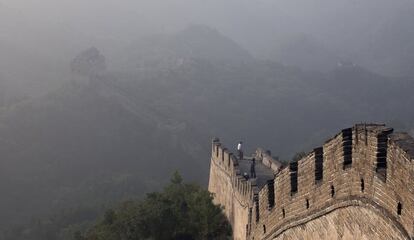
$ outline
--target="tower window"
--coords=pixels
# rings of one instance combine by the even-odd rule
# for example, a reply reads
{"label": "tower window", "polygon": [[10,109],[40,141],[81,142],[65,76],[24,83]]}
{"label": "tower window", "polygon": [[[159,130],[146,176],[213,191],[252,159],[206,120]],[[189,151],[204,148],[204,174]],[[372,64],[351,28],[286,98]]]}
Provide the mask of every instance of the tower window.
{"label": "tower window", "polygon": [[400,215],[401,215],[402,211],[402,205],[400,201],[397,206],[397,214]]}
{"label": "tower window", "polygon": [[344,159],[343,166],[344,169],[351,167],[352,163],[352,130],[350,127],[349,129],[345,129],[342,131],[343,143],[342,141],[343,151],[343,155]]}
{"label": "tower window", "polygon": [[293,195],[298,192],[298,162],[296,161],[294,161],[289,164],[290,171],[291,185],[291,195]]}
{"label": "tower window", "polygon": [[268,208],[270,209],[274,207],[275,203],[275,193],[274,184],[274,180],[270,180],[267,182],[268,192]]}
{"label": "tower window", "polygon": [[388,135],[394,130],[390,129],[386,131],[385,131],[378,135],[377,139],[377,143],[376,164],[376,171],[377,175],[381,180],[385,182],[386,181],[387,171],[387,155],[388,139]]}
{"label": "tower window", "polygon": [[314,150],[315,156],[315,183],[317,183],[319,181],[323,180],[323,149],[322,147]]}
{"label": "tower window", "polygon": [[364,179],[361,179],[361,192],[364,192],[365,188]]}
{"label": "tower window", "polygon": [[225,149],[222,149],[222,155],[221,156],[223,164],[224,162],[225,158],[224,160],[224,155]]}

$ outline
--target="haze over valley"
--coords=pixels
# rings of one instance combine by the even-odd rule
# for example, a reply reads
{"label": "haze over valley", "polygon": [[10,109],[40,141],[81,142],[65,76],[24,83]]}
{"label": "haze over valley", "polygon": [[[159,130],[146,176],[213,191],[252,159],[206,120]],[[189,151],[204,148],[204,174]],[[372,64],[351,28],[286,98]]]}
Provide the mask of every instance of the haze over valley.
{"label": "haze over valley", "polygon": [[168,1],[96,0],[87,1],[17,0],[0,0],[0,193],[0,240],[74,239],[74,233],[88,228],[108,208],[128,199],[141,198],[147,193],[162,189],[176,169],[188,180],[205,186],[208,180],[210,145],[212,137],[218,136],[230,144],[243,140],[249,153],[261,145],[283,161],[289,161],[297,152],[308,151],[341,129],[359,122],[385,123],[414,135],[414,27],[414,2],[406,0],[369,0],[365,1],[291,0]]}

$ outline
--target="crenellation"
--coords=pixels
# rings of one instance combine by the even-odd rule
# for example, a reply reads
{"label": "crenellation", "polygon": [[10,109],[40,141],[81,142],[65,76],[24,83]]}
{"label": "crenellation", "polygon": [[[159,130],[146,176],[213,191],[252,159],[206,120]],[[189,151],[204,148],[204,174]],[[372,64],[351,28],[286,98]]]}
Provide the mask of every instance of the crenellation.
{"label": "crenellation", "polygon": [[[301,159],[296,162],[292,162],[286,167],[273,158],[269,152],[259,148],[253,156],[257,159],[257,164],[261,164],[272,171],[274,178],[265,180],[265,184],[259,184],[261,176],[256,179],[246,179],[242,176],[238,160],[222,146],[218,139],[213,142],[209,189],[214,195],[215,202],[224,206],[224,210],[233,226],[234,239],[290,239],[298,239],[305,234],[300,226],[309,227],[323,219],[341,212],[344,216],[340,215],[335,221],[341,220],[342,227],[335,230],[333,226],[321,230],[318,236],[328,236],[333,232],[342,236],[344,229],[352,232],[356,227],[346,218],[346,214],[362,212],[359,221],[371,218],[375,225],[368,227],[363,224],[358,225],[359,232],[353,234],[370,236],[369,239],[388,239],[392,236],[396,239],[409,239],[414,236],[414,187],[411,183],[414,179],[414,139],[405,133],[393,133],[393,129],[379,124],[358,124],[351,128],[345,129]],[[220,166],[220,150],[228,162]],[[389,229],[393,235],[389,234],[386,230],[380,232],[372,231],[374,229]],[[372,212],[372,216],[363,215],[364,210]]]}
{"label": "crenellation", "polygon": [[269,168],[276,174],[283,168],[283,164],[278,161],[271,156],[271,152],[268,150],[266,150],[266,151],[261,148],[258,148],[255,153],[254,156],[256,159],[262,162],[262,164]]}

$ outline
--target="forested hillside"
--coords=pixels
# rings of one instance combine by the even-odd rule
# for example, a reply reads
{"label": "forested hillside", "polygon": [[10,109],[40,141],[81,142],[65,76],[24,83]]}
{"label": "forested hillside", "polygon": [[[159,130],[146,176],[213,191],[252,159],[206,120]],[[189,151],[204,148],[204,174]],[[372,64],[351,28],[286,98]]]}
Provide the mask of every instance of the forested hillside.
{"label": "forested hillside", "polygon": [[[244,140],[248,152],[259,146],[269,149],[283,160],[289,160],[296,152],[307,151],[338,129],[349,126],[356,122],[386,122],[403,130],[414,131],[413,84],[413,79],[382,77],[354,64],[345,64],[328,73],[310,72],[269,61],[255,59],[247,51],[215,30],[202,26],[194,26],[178,34],[152,37],[151,42],[132,44],[128,51],[120,51],[125,58],[116,61],[123,68],[104,63],[105,59],[95,48],[82,53],[72,63],[72,80],[45,96],[26,100],[0,107],[0,193],[1,227],[4,233],[0,239],[33,240],[72,239],[73,233],[86,228],[108,207],[119,201],[142,196],[146,193],[159,189],[167,182],[172,172],[178,170],[189,180],[204,184],[207,178],[211,137],[218,136],[229,144]],[[76,63],[84,61],[91,63],[84,69],[79,70]],[[224,49],[228,52],[211,51],[207,49]]]}

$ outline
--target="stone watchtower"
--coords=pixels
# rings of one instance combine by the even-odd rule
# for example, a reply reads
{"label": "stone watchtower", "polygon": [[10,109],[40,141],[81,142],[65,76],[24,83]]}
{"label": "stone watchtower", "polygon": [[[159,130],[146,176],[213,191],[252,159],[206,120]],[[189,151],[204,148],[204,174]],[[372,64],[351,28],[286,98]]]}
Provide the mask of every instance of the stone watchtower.
{"label": "stone watchtower", "polygon": [[239,160],[223,146],[217,138],[213,140],[210,172],[209,191],[213,193],[215,203],[224,206],[223,211],[233,226],[234,240],[255,239],[392,239],[414,239],[414,139],[406,133],[393,133],[393,129],[377,124],[359,124],[344,130],[298,161],[284,165],[272,158],[269,153],[259,149],[255,152],[257,178],[243,178],[243,173],[248,171],[251,162],[249,158]]}

